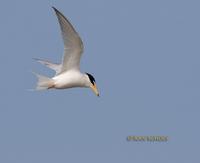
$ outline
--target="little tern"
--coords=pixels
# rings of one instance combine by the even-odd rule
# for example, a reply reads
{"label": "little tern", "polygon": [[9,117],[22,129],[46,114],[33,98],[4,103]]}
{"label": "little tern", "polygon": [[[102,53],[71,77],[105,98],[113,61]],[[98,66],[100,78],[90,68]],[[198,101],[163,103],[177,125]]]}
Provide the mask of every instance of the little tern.
{"label": "little tern", "polygon": [[82,87],[91,88],[94,93],[99,97],[99,93],[96,84],[95,79],[91,74],[87,73],[81,73],[80,70],[80,62],[81,56],[83,52],[83,43],[79,35],[73,27],[72,25],[66,17],[59,11],[54,7],[52,7],[54,10],[58,19],[64,44],[64,53],[62,61],[62,63],[60,64],[51,63],[51,62],[39,59],[34,59],[36,60],[40,63],[45,65],[49,68],[54,70],[56,72],[54,77],[50,78],[45,76],[34,73],[37,76],[38,80],[36,90],[58,89],[63,89],[77,87]]}

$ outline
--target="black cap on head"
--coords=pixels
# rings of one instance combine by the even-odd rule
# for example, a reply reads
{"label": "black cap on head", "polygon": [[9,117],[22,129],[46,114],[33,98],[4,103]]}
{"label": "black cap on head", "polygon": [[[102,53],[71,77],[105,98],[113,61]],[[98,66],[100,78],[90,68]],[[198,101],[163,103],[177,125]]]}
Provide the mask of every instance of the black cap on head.
{"label": "black cap on head", "polygon": [[94,85],[95,81],[95,79],[91,74],[87,73],[85,74],[87,74],[89,78],[91,83]]}

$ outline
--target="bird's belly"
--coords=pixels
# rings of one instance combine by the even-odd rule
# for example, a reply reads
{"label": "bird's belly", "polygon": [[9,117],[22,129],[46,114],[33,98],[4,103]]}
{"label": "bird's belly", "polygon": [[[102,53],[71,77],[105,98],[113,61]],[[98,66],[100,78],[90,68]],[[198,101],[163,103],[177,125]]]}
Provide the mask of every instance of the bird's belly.
{"label": "bird's belly", "polygon": [[81,87],[81,85],[74,83],[65,83],[59,82],[55,84],[54,88],[59,89],[64,89],[76,87]]}
{"label": "bird's belly", "polygon": [[59,76],[53,80],[55,80],[54,88],[59,89],[63,89],[77,87],[83,87],[83,85],[81,81],[81,78],[78,76],[66,76],[62,75],[64,76]]}

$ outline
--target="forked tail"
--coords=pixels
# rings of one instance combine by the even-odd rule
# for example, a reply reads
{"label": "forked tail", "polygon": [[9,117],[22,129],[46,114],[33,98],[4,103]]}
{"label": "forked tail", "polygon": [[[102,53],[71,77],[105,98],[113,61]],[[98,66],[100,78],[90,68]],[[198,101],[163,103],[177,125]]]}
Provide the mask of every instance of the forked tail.
{"label": "forked tail", "polygon": [[36,87],[36,90],[44,90],[49,89],[54,87],[54,80],[45,76],[40,75],[34,72],[32,73],[35,74],[38,79]]}

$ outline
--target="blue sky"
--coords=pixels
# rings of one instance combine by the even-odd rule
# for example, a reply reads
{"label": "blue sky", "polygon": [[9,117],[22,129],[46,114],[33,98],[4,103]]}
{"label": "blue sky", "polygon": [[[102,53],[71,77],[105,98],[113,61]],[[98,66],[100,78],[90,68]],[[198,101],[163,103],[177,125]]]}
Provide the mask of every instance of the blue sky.
{"label": "blue sky", "polygon": [[[196,1],[174,0],[162,1],[154,0],[150,1],[114,0],[82,0],[30,1],[20,0],[16,1],[2,0],[0,4],[0,42],[1,46],[0,51],[1,56],[0,65],[1,82],[0,87],[0,162],[7,163],[25,163],[46,162],[50,163],[59,162],[85,162],[89,163],[112,162],[118,163],[147,162],[154,162],[173,163],[200,162],[199,151],[200,143],[198,139],[200,135],[199,129],[200,87],[200,77],[199,73],[200,67],[200,33],[199,8],[200,2]],[[78,88],[66,90],[55,90],[40,92],[32,92],[27,90],[35,87],[36,79],[30,72],[34,71],[51,77],[54,73],[36,62],[31,58],[41,58],[60,62],[63,51],[63,45],[57,20],[51,6],[58,8],[72,23],[82,38],[85,48],[81,63],[82,72],[89,72],[95,76],[101,97],[97,98],[91,90]],[[130,135],[140,135],[144,136],[159,135],[169,136],[168,142],[129,142],[125,139]]]}

